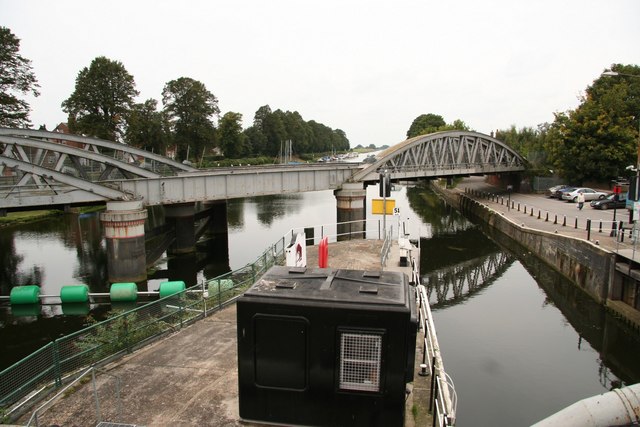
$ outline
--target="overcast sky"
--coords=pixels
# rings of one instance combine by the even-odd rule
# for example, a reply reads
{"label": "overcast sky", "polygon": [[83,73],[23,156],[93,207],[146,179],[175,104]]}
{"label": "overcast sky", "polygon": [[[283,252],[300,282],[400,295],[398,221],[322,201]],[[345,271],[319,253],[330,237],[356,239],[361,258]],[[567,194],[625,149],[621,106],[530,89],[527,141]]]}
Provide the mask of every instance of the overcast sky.
{"label": "overcast sky", "polygon": [[476,131],[487,133],[513,125],[524,127],[552,121],[554,112],[576,108],[585,88],[613,63],[640,64],[640,0],[468,0],[376,1],[324,0],[320,1],[240,0],[178,1],[0,0],[0,26],[7,26],[21,41],[21,54],[30,60],[41,87],[41,97],[30,99],[32,124],[50,129],[67,118],[59,105],[73,92],[77,73],[99,55],[120,61],[135,79],[140,101],[150,98],[160,100],[164,83],[183,76],[202,81],[218,99],[222,114],[229,111],[242,113],[245,129],[252,123],[255,111],[262,105],[299,112],[305,120],[314,120],[345,131],[352,146],[394,144],[403,140],[412,121],[422,113],[440,114],[448,123],[460,118]]}

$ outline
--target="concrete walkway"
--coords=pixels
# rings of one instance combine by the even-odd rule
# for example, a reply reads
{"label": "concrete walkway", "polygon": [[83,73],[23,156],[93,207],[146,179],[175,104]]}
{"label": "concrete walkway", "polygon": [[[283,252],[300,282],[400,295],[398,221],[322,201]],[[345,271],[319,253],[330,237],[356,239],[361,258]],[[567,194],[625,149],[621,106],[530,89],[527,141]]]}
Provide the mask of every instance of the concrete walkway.
{"label": "concrete walkway", "polygon": [[[94,383],[90,380],[69,393],[39,418],[40,426],[94,426],[100,421],[118,422],[143,426],[255,426],[239,420],[238,401],[236,305],[234,304],[218,312],[150,345],[146,346],[100,370],[95,384],[100,410],[97,417]],[[346,242],[331,243],[329,247],[329,267],[371,270],[380,270],[381,240],[354,240]],[[429,395],[429,378],[416,375],[422,360],[416,360],[416,371],[412,394],[407,398],[406,426],[431,425],[432,421],[427,411]],[[387,270],[398,270],[399,251],[396,242],[392,247]],[[308,249],[308,266],[317,265],[317,246]],[[416,359],[421,357],[423,337],[420,333],[417,341]],[[120,400],[115,396],[119,380]],[[25,425],[30,414],[19,421]]]}
{"label": "concrete walkway", "polygon": [[[588,201],[582,210],[578,210],[576,204],[549,198],[544,194],[532,194],[508,193],[505,189],[496,187],[486,182],[483,177],[471,177],[462,181],[453,191],[463,193],[468,190],[473,190],[498,195],[492,199],[468,193],[467,195],[477,200],[518,224],[530,228],[559,234],[579,239],[587,240],[621,256],[640,262],[640,243],[636,246],[631,236],[632,230],[627,228],[623,242],[619,237],[619,231],[615,237],[611,235],[614,214],[614,210],[599,210],[591,208]],[[629,224],[629,214],[627,209],[616,209],[616,223],[622,220],[625,224]],[[587,220],[591,220],[591,234],[587,232]],[[509,197],[512,202],[513,208],[509,208],[508,203]]]}

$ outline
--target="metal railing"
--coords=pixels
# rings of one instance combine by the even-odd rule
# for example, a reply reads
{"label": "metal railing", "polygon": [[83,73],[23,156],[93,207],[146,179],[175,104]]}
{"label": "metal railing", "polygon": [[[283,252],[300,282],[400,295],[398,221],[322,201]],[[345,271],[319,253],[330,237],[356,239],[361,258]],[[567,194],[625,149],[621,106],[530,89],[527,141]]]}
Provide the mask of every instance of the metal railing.
{"label": "metal railing", "polygon": [[[241,268],[189,288],[183,291],[122,313],[69,335],[57,339],[0,372],[0,408],[13,405],[11,412],[17,411],[27,402],[62,386],[64,382],[72,381],[87,367],[103,364],[119,356],[130,352],[162,335],[175,331],[196,320],[233,302],[274,264],[284,264],[286,246],[290,237],[295,235],[296,230],[292,229],[263,252],[256,261]],[[305,230],[318,230],[321,238],[328,235],[331,241],[354,234],[358,238],[366,237],[367,221],[353,221],[346,223],[314,226]],[[362,223],[353,231],[338,233],[337,226]],[[375,226],[368,233],[376,235]]]}
{"label": "metal railing", "polygon": [[457,405],[457,394],[452,380],[445,370],[440,351],[430,307],[426,288],[421,284],[419,271],[417,267],[415,259],[412,259],[412,280],[416,285],[419,327],[423,332],[424,336],[420,376],[431,376],[431,380],[429,409],[433,418],[433,426],[443,427],[455,425]]}
{"label": "metal railing", "polygon": [[25,398],[29,399],[42,392],[61,387],[65,378],[70,374],[76,374],[86,367],[101,363],[128,352],[159,336],[180,329],[191,322],[225,306],[233,301],[255,282],[256,278],[274,264],[284,262],[284,237],[267,249],[254,263],[195,286],[180,292],[122,313],[69,335],[59,338],[0,372],[0,406],[7,407]]}

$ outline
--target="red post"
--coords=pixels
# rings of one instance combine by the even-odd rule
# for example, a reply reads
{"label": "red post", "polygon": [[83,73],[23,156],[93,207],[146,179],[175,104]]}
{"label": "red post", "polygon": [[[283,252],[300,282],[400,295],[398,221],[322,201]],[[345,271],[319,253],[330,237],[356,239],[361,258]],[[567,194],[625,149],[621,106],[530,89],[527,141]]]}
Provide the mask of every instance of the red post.
{"label": "red post", "polygon": [[318,257],[318,266],[321,268],[326,268],[328,264],[328,237],[326,236],[322,238],[322,239],[319,246]]}

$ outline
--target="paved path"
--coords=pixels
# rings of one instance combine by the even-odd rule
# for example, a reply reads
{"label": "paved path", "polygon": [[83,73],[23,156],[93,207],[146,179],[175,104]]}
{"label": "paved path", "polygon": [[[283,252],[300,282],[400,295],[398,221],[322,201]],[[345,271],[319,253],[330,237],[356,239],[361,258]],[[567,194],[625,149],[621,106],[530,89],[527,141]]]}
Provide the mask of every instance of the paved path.
{"label": "paved path", "polygon": [[[640,262],[640,244],[636,247],[631,236],[632,230],[626,230],[623,242],[617,236],[610,236],[614,217],[614,210],[601,210],[590,208],[588,201],[582,210],[578,210],[576,204],[550,198],[543,194],[531,194],[509,193],[504,189],[499,188],[485,182],[483,177],[470,177],[458,184],[454,191],[463,192],[473,190],[484,192],[496,195],[493,199],[473,194],[467,194],[513,221],[526,227],[586,240],[589,236],[589,241],[619,255]],[[622,221],[626,224],[630,223],[628,209],[615,209],[616,222]],[[591,220],[591,231],[590,236],[587,230],[587,220]],[[509,209],[508,204],[509,196],[514,207]],[[576,229],[576,219],[578,225]]]}
{"label": "paved path", "polygon": [[[239,420],[238,400],[236,307],[234,304],[214,314],[106,366],[97,376],[96,384],[101,420],[148,426],[198,427],[203,426],[256,426]],[[93,383],[89,381],[73,390],[39,418],[40,425],[74,427],[97,425],[97,420]],[[353,240],[346,242],[330,243],[328,267],[372,270],[380,270],[380,240]],[[407,398],[406,427],[414,427],[414,410],[420,425],[432,425],[432,420],[427,411],[429,395],[429,378],[418,376],[423,337],[420,332],[416,345],[416,372],[412,394]],[[407,269],[398,266],[399,254],[396,241],[392,248],[387,270]],[[317,265],[317,246],[308,249],[308,266]],[[116,377],[120,382],[120,400],[116,399]],[[19,421],[24,425],[30,414]]]}

